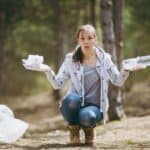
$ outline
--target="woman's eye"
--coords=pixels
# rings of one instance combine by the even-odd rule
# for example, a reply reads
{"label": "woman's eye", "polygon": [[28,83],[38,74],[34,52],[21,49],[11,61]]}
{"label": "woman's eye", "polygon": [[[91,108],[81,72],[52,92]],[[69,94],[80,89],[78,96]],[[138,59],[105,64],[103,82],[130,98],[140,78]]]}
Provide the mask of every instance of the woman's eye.
{"label": "woman's eye", "polygon": [[81,38],[81,40],[84,40],[84,38]]}
{"label": "woman's eye", "polygon": [[93,39],[91,38],[93,37],[88,37],[89,40]]}

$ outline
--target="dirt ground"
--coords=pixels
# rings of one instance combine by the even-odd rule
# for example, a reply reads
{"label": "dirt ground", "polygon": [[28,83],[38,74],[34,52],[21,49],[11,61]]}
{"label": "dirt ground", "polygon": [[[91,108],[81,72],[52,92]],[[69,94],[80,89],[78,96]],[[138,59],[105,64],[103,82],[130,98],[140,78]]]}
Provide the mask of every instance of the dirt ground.
{"label": "dirt ground", "polygon": [[131,92],[126,95],[126,99],[124,103],[125,110],[128,117],[120,121],[116,121],[110,122],[105,125],[99,124],[96,128],[96,134],[97,136],[95,140],[95,144],[92,146],[88,146],[84,144],[84,135],[82,130],[80,131],[82,144],[78,146],[72,146],[68,144],[69,138],[69,133],[67,129],[67,124],[63,119],[59,112],[58,106],[58,102],[54,102],[50,97],[50,94],[46,93],[39,94],[39,95],[21,98],[5,98],[2,104],[7,104],[11,108],[12,108],[15,113],[16,117],[26,121],[29,123],[29,128],[22,138],[12,144],[1,144],[0,147],[1,150],[9,149],[14,150],[28,150],[32,149],[39,150],[37,149],[46,150],[51,149],[56,150],[54,149],[83,150],[97,149],[104,150],[150,150],[150,100],[150,85],[141,83],[134,86]]}

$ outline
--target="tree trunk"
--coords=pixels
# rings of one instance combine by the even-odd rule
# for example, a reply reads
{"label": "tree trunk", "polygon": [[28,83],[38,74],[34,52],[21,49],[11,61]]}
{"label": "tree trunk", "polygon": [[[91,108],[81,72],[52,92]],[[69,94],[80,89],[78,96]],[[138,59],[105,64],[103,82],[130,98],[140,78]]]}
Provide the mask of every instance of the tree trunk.
{"label": "tree trunk", "polygon": [[[116,35],[116,31],[114,34],[114,29],[115,28],[116,29],[117,27],[112,28],[114,27],[113,20],[112,2],[111,0],[101,0],[101,19],[102,25],[103,37],[104,49],[111,54],[113,60],[116,65],[118,61],[117,57],[120,56],[121,53],[120,52],[117,56],[116,51],[116,41],[115,39],[121,39],[117,37],[118,38],[114,37],[117,36],[118,34]],[[113,120],[120,119],[124,116],[124,112],[121,104],[122,100],[121,99],[121,93],[119,89],[120,88],[115,87],[114,85],[110,84],[109,93],[110,106],[108,114],[109,114],[109,120]]]}
{"label": "tree trunk", "polygon": [[[54,43],[54,62],[55,72],[57,73],[63,61],[64,57],[64,47],[65,33],[64,20],[62,20],[63,18],[61,14],[63,14],[62,6],[61,6],[59,1],[54,1],[52,5],[53,5],[53,10],[55,15],[53,19],[55,20],[55,25],[54,23],[53,28],[54,34],[53,32],[54,37],[53,35]],[[61,96],[60,94],[60,90],[53,90],[53,93],[54,99],[59,100],[60,100]]]}
{"label": "tree trunk", "polygon": [[115,42],[113,28],[112,16],[113,18],[112,13],[112,1],[110,0],[101,0],[101,20],[103,35],[103,39],[104,49],[111,54],[113,60],[116,64],[116,54],[114,40]]}
{"label": "tree trunk", "polygon": [[121,60],[122,58],[121,54],[123,46],[123,24],[122,22],[123,18],[123,14],[124,0],[113,0],[113,18],[114,26],[115,42],[116,49],[117,59],[117,64],[120,69]]}
{"label": "tree trunk", "polygon": [[90,17],[91,19],[90,18],[92,25],[96,27],[96,21],[95,8],[96,1],[94,0],[90,0],[90,15],[91,13]]}
{"label": "tree trunk", "polygon": [[[114,29],[115,39],[115,43],[117,59],[117,63],[119,70],[121,67],[122,54],[123,42],[123,14],[124,0],[113,0],[113,17]],[[119,117],[120,115],[119,119],[123,118],[125,115],[125,113],[123,109],[123,88],[118,88],[117,102],[118,107],[117,105],[119,112],[118,110]]]}
{"label": "tree trunk", "polygon": [[3,93],[1,93],[3,89],[4,72],[4,45],[5,37],[7,33],[6,32],[4,20],[5,17],[3,16],[6,15],[2,12],[0,12],[0,95]]}
{"label": "tree trunk", "polygon": [[[3,89],[4,72],[4,49],[3,51],[4,46],[4,42],[3,38],[0,37],[0,95],[3,93],[1,93]],[[1,36],[1,35],[0,34],[0,36]]]}

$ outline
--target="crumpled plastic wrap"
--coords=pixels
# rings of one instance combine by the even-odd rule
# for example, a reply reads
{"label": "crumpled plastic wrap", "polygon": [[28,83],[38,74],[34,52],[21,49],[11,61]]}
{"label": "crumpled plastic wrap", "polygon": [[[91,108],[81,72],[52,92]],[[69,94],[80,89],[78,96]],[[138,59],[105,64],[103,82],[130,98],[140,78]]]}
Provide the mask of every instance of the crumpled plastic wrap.
{"label": "crumpled plastic wrap", "polygon": [[14,142],[18,139],[24,134],[28,127],[28,123],[25,122],[19,119],[17,119],[14,117],[14,113],[13,112],[10,108],[5,105],[0,105],[0,143],[10,143]]}
{"label": "crumpled plastic wrap", "polygon": [[22,59],[23,67],[24,65],[25,69],[35,71],[45,71],[49,70],[50,67],[48,65],[44,64],[43,65],[44,59],[44,57],[39,55],[28,55],[28,58],[26,59]]}
{"label": "crumpled plastic wrap", "polygon": [[123,68],[126,70],[132,71],[146,68],[146,67],[150,66],[150,55],[146,55],[148,56],[142,56],[134,58],[124,59],[122,62]]}

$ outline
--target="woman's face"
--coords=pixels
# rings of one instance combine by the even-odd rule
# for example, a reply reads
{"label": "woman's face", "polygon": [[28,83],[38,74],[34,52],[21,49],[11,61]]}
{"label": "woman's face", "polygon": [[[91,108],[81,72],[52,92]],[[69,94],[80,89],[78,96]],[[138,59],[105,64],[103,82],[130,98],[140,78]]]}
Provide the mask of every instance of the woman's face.
{"label": "woman's face", "polygon": [[88,31],[81,31],[79,34],[79,36],[77,40],[79,45],[80,45],[82,50],[85,51],[92,50],[94,45],[96,44],[96,38],[92,32]]}

